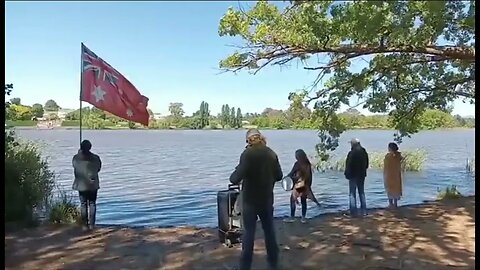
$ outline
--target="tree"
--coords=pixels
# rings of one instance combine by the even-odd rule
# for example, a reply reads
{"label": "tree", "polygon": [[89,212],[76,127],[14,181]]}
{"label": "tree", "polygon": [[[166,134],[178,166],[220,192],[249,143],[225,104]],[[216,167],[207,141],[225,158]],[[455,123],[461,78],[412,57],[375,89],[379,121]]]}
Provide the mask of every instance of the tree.
{"label": "tree", "polygon": [[228,104],[226,104],[222,106],[221,114],[220,116],[222,128],[225,128],[225,126],[230,125],[230,108]]}
{"label": "tree", "polygon": [[173,102],[169,104],[169,111],[172,116],[176,119],[178,120],[179,119],[182,117],[183,117],[184,113],[185,113],[183,109],[183,103],[177,102]]}
{"label": "tree", "polygon": [[44,110],[48,112],[54,112],[59,110],[60,108],[60,106],[53,100],[51,99],[49,100],[45,103]]}
{"label": "tree", "polygon": [[242,116],[241,109],[239,108],[237,108],[236,120],[237,126],[235,127],[239,128],[243,127],[242,126],[243,117]]}
{"label": "tree", "polygon": [[43,117],[44,114],[44,110],[43,105],[39,104],[40,103],[36,103],[32,105],[32,112],[35,117],[39,118]]}
{"label": "tree", "polygon": [[235,128],[236,128],[237,125],[235,119],[236,119],[235,108],[236,107],[232,107],[228,115],[228,120],[229,118],[228,122],[230,127]]}
{"label": "tree", "polygon": [[202,129],[209,125],[209,121],[210,115],[209,106],[207,102],[203,101],[201,102],[199,113],[199,128]]}
{"label": "tree", "polygon": [[10,103],[16,105],[21,105],[21,99],[17,97],[18,98],[14,98],[10,99]]}
{"label": "tree", "polygon": [[442,109],[458,97],[474,105],[475,91],[475,51],[474,47],[475,29],[475,1],[449,1],[291,1],[283,10],[266,1],[260,1],[251,9],[247,11],[229,8],[220,21],[219,36],[238,36],[245,41],[237,50],[219,63],[221,68],[232,71],[247,69],[256,72],[269,65],[284,66],[298,59],[305,69],[318,72],[312,86],[302,92],[305,102],[315,102],[315,115],[322,119],[318,123],[320,142],[317,146],[319,157],[324,160],[329,158],[328,152],[338,147],[338,138],[345,129],[335,114],[342,104],[350,105],[350,98],[357,97],[365,108],[373,112],[384,113],[388,112],[398,133],[395,139],[400,143],[402,137],[415,133],[421,128],[420,118],[425,109]]}

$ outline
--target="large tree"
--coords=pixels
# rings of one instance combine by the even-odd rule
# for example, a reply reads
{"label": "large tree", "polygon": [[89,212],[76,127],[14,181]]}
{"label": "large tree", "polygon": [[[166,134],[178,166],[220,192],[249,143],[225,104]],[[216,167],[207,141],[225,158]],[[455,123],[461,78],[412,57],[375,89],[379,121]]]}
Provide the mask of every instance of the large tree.
{"label": "large tree", "polygon": [[[339,135],[345,130],[335,113],[342,104],[353,106],[361,105],[372,112],[388,112],[393,121],[398,141],[402,138],[418,131],[420,127],[420,117],[426,109],[445,109],[453,100],[460,98],[473,104],[475,96],[475,48],[475,2],[453,1],[294,1],[278,3],[287,7],[280,8],[278,4],[260,0],[248,11],[230,8],[220,21],[219,36],[238,36],[243,42],[236,51],[219,63],[221,68],[233,71],[248,69],[255,73],[267,65],[284,66],[297,59],[304,69],[316,72],[312,86],[289,96],[302,95],[305,102],[315,102],[315,116],[322,120],[318,122],[320,141],[317,149],[322,159],[328,159],[327,151],[337,148]],[[350,100],[359,100],[358,104],[350,104]]]}
{"label": "large tree", "polygon": [[10,103],[16,105],[21,105],[21,99],[17,97],[15,98],[10,99]]}
{"label": "large tree", "polygon": [[43,105],[39,104],[40,103],[36,103],[32,105],[32,112],[35,117],[39,118],[43,117],[44,114],[44,110]]}
{"label": "large tree", "polygon": [[172,116],[176,119],[183,117],[184,113],[185,113],[183,109],[183,103],[177,102],[173,102],[169,104],[169,108],[168,108],[171,115]]}
{"label": "large tree", "polygon": [[53,100],[51,99],[47,101],[44,106],[44,110],[48,112],[58,111],[60,108],[60,106]]}

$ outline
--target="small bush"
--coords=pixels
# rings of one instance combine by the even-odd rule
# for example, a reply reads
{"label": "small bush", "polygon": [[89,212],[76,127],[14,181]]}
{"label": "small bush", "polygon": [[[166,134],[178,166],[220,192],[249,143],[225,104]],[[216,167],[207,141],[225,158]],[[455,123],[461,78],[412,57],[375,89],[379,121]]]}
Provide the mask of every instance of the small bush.
{"label": "small bush", "polygon": [[43,207],[50,197],[54,186],[54,174],[50,169],[46,160],[41,157],[38,147],[34,143],[20,141],[16,138],[13,132],[5,132],[5,222],[31,222],[34,218],[34,210]]}
{"label": "small bush", "polygon": [[[402,171],[422,171],[423,167],[426,160],[426,151],[418,149],[417,150],[409,151],[402,152],[403,159],[402,162]],[[345,158],[341,159],[332,159],[331,161],[323,162],[315,162],[315,168],[320,171],[332,170],[335,171],[344,171],[345,167]],[[386,153],[378,152],[369,153],[369,169],[383,170],[384,159]]]}
{"label": "small bush", "polygon": [[64,190],[59,189],[59,193],[60,193],[59,197],[48,206],[49,213],[48,215],[50,223],[61,224],[75,224],[75,223],[79,224],[81,220],[80,212],[77,204],[73,202],[73,198],[67,194]]}
{"label": "small bush", "polygon": [[463,197],[463,196],[457,189],[455,185],[451,185],[453,186],[447,187],[443,191],[439,189],[437,189],[438,194],[437,197],[440,200],[457,199]]}

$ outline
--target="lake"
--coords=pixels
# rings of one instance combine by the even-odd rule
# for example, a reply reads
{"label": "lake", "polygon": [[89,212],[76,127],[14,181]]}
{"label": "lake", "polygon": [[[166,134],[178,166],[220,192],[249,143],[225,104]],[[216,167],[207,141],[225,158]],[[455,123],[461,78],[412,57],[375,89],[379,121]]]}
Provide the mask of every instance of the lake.
{"label": "lake", "polygon": [[[83,138],[91,140],[93,146],[92,150],[102,158],[101,187],[98,199],[97,224],[140,226],[168,226],[191,225],[205,227],[217,227],[216,192],[227,187],[229,175],[237,163],[245,145],[245,130],[222,131],[218,130],[199,131],[159,130],[83,130]],[[404,185],[404,196],[399,204],[414,204],[437,197],[437,189],[454,184],[465,195],[475,195],[475,180],[465,172],[466,159],[475,156],[475,129],[459,129],[457,130],[425,131],[405,139],[399,150],[422,148],[429,154],[423,172],[405,174]],[[52,169],[56,171],[58,184],[67,190],[71,189],[73,174],[71,159],[78,150],[79,130],[20,130],[16,133],[25,138],[41,142],[44,155],[48,158]],[[324,207],[318,208],[310,201],[307,216],[311,217],[324,213],[348,209],[348,184],[341,172],[315,172],[312,189]],[[288,131],[266,130],[264,134],[270,147],[277,152],[285,175],[294,163],[294,151],[301,147],[310,155],[314,155],[314,147],[318,140],[315,131]],[[393,140],[393,131],[367,130],[355,130],[343,133],[339,147],[334,154],[343,159],[350,147],[348,142],[353,136],[359,139],[368,152],[386,151],[387,144]],[[385,207],[387,203],[381,172],[369,169],[365,187],[368,208]],[[275,188],[275,216],[286,216],[289,212],[289,194],[278,184]]]}

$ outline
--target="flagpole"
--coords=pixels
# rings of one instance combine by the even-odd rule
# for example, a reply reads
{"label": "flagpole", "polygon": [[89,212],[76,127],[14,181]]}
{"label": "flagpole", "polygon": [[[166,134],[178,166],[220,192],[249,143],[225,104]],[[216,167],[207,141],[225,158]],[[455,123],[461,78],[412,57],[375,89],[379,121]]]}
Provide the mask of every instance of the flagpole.
{"label": "flagpole", "polygon": [[79,103],[80,107],[79,118],[79,135],[80,145],[82,141],[82,94],[83,88],[82,90],[83,82],[83,42],[81,42],[81,67],[80,72],[80,90]]}

